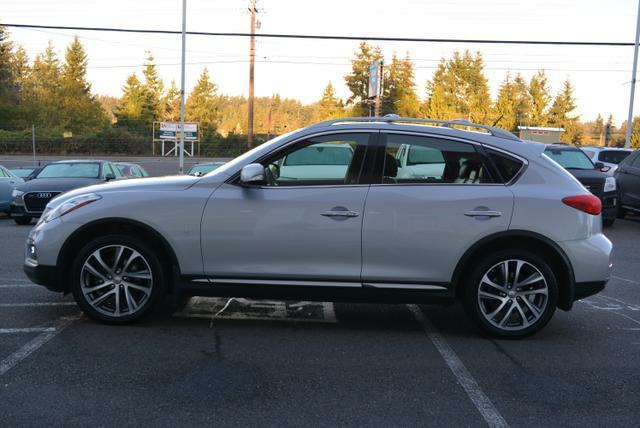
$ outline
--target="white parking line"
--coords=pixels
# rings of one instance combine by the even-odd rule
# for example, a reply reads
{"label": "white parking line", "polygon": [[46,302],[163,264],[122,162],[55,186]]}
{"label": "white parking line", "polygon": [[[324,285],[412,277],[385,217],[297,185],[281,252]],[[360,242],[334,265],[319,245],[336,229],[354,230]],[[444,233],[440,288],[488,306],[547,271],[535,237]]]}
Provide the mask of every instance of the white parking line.
{"label": "white parking line", "polygon": [[19,307],[28,307],[49,306],[74,306],[77,304],[74,302],[28,302],[26,303],[0,303],[0,308]]}
{"label": "white parking line", "polygon": [[622,277],[614,275],[610,276],[615,279],[630,283],[637,285],[640,285],[640,282]]}
{"label": "white parking line", "polygon": [[21,288],[38,287],[43,288],[35,284],[29,283],[22,283],[20,284],[0,284],[0,289],[9,288]]}
{"label": "white parking line", "polygon": [[509,427],[506,421],[495,407],[489,398],[482,390],[479,385],[457,355],[442,336],[423,313],[417,305],[411,304],[407,306],[434,345],[469,397],[486,422],[491,427]]}
{"label": "white parking line", "polygon": [[0,334],[6,334],[27,333],[38,333],[55,331],[55,327],[36,328],[38,327],[34,328],[0,328]]}
{"label": "white parking line", "polygon": [[80,318],[80,314],[72,317],[60,317],[55,323],[52,331],[43,332],[30,341],[15,352],[0,362],[0,376],[3,375],[45,344],[61,332],[67,327]]}

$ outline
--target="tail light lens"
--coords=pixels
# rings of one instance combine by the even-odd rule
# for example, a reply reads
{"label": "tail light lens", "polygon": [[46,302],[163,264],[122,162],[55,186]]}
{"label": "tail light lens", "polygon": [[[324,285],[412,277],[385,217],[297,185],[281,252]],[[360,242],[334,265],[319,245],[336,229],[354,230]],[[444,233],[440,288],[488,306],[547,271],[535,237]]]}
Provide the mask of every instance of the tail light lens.
{"label": "tail light lens", "polygon": [[593,215],[597,215],[601,213],[602,209],[602,205],[601,200],[597,197],[591,194],[583,194],[574,196],[566,197],[562,199],[563,203],[571,207],[589,214]]}

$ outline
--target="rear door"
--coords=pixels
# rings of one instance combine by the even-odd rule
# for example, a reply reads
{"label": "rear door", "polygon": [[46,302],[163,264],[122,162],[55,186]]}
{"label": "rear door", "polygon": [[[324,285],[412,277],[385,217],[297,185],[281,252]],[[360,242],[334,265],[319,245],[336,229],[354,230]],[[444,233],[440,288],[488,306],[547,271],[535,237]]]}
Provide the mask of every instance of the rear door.
{"label": "rear door", "polygon": [[620,165],[617,172],[617,179],[620,190],[621,204],[629,206],[640,210],[640,152],[635,152],[624,160]]}
{"label": "rear door", "polygon": [[14,189],[18,181],[7,171],[2,167],[0,167],[0,210],[6,210],[11,202],[13,189]]}
{"label": "rear door", "polygon": [[362,281],[367,286],[384,287],[430,288],[450,282],[455,266],[465,251],[473,244],[485,236],[508,229],[513,207],[514,196],[507,186],[501,184],[481,146],[474,143],[441,137],[393,133],[383,133],[380,140],[385,150],[380,150],[379,172],[381,176],[377,184],[372,184],[367,198],[363,228],[363,260]]}

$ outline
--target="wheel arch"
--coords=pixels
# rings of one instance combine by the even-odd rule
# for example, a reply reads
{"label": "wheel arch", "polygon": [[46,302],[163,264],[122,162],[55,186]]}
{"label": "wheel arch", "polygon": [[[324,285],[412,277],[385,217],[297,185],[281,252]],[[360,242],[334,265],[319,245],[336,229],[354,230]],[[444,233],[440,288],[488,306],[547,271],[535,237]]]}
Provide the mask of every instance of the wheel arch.
{"label": "wheel arch", "polygon": [[[112,233],[116,234],[124,232],[138,236],[158,245],[161,250],[161,258],[164,258],[168,263],[169,272],[167,272],[173,284],[177,284],[176,279],[180,277],[180,269],[177,257],[174,250],[167,240],[156,230],[152,227],[142,222],[126,218],[122,218],[114,217],[101,219],[85,224],[72,233],[64,243],[58,256],[57,261],[57,265],[61,272],[67,273],[68,272],[75,255],[88,240],[92,238]],[[173,290],[173,286],[168,286],[167,291],[171,293]],[[65,293],[69,291],[69,285],[65,285]],[[65,279],[65,284],[70,282]]]}
{"label": "wheel arch", "polygon": [[463,273],[469,270],[472,265],[482,257],[489,252],[510,248],[524,249],[535,252],[547,261],[555,274],[559,284],[558,308],[565,310],[570,310],[573,304],[575,288],[575,280],[573,267],[567,255],[558,244],[543,235],[534,232],[523,230],[511,230],[490,235],[478,241],[465,252],[457,264],[452,277],[452,282],[456,295],[461,295],[462,279]]}

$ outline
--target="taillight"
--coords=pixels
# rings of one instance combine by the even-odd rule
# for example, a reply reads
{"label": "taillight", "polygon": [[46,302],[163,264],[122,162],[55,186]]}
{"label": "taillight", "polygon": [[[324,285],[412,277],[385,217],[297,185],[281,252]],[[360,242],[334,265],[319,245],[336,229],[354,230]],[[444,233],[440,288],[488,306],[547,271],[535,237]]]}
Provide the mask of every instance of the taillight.
{"label": "taillight", "polygon": [[591,194],[583,194],[574,196],[566,197],[562,199],[563,203],[571,207],[592,215],[597,215],[601,213],[602,209],[602,205],[601,200],[597,197]]}

